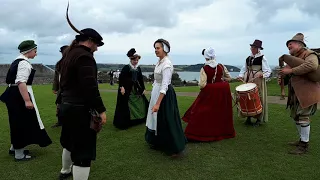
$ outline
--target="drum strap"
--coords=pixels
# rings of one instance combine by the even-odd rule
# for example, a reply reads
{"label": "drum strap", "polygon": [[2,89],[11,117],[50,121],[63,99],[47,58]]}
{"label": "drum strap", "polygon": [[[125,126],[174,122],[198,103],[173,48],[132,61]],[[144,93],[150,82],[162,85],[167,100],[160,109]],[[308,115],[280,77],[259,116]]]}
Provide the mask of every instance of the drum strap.
{"label": "drum strap", "polygon": [[254,70],[250,69],[248,65],[247,70],[247,76],[246,83],[248,83],[250,75],[251,73],[252,75],[252,77],[253,79],[256,74],[257,73],[263,70],[261,69],[254,72]]}

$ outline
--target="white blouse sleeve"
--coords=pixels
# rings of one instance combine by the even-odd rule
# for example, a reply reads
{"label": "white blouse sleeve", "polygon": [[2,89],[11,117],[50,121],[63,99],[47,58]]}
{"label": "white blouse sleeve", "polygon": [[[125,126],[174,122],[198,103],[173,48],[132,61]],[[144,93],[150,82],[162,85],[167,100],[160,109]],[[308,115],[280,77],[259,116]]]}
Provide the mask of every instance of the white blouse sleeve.
{"label": "white blouse sleeve", "polygon": [[202,89],[206,86],[207,82],[207,76],[203,68],[201,68],[200,73],[200,77],[199,84],[197,84],[201,87],[199,88]]}
{"label": "white blouse sleeve", "polygon": [[223,77],[226,81],[230,81],[232,78],[227,68],[223,65],[222,65],[224,69],[223,68],[224,73],[224,77]]}
{"label": "white blouse sleeve", "polygon": [[26,83],[28,79],[31,72],[32,67],[31,66],[29,63],[30,62],[24,61],[20,61],[18,65],[16,78],[15,82],[16,84],[21,83]]}
{"label": "white blouse sleeve", "polygon": [[264,55],[262,61],[262,66],[263,76],[264,78],[268,78],[271,74],[272,71],[269,65],[268,64],[267,60]]}
{"label": "white blouse sleeve", "polygon": [[168,89],[168,85],[171,84],[172,73],[172,69],[169,67],[167,67],[163,69],[162,72],[162,81],[160,89],[160,93],[165,94],[166,94],[166,93]]}
{"label": "white blouse sleeve", "polygon": [[246,62],[241,69],[239,75],[237,76],[243,78],[246,71],[247,71],[247,67]]}

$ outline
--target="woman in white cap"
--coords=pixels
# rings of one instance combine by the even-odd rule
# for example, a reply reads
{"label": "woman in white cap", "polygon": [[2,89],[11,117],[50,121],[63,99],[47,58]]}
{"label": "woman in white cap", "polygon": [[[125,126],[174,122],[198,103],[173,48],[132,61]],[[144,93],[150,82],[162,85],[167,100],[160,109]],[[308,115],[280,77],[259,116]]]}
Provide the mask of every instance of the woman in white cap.
{"label": "woman in white cap", "polygon": [[194,102],[184,115],[182,119],[188,124],[185,130],[185,134],[188,140],[199,141],[216,141],[235,137],[235,132],[233,124],[232,98],[230,88],[228,81],[231,81],[231,76],[225,66],[216,62],[216,56],[213,48],[210,47],[203,50],[202,53],[206,60],[205,65],[201,68],[199,85],[201,90],[198,96]]}
{"label": "woman in white cap", "polygon": [[168,56],[168,54],[170,51],[170,46],[169,42],[163,39],[159,39],[154,42],[155,54],[159,59],[155,67],[154,74],[154,80],[148,112],[146,125],[147,129],[145,134],[145,138],[151,147],[151,148],[161,150],[173,157],[179,157],[185,149],[185,145],[187,141],[184,135],[183,131],[175,92],[171,83],[171,79],[173,71],[173,66],[171,61]]}

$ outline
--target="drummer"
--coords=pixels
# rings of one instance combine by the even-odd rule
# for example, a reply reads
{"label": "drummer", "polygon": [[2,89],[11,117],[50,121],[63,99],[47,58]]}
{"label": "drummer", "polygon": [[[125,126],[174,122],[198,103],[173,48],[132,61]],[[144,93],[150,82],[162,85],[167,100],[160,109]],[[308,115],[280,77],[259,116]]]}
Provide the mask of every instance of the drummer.
{"label": "drummer", "polygon": [[258,87],[260,99],[263,108],[262,113],[252,117],[258,120],[253,124],[251,121],[251,117],[247,117],[247,119],[245,123],[246,125],[250,125],[259,126],[261,122],[267,122],[268,120],[268,114],[267,93],[266,78],[268,78],[272,72],[270,67],[269,66],[266,58],[262,52],[260,51],[263,50],[263,49],[261,40],[256,39],[253,43],[254,44],[250,44],[251,55],[247,57],[245,64],[242,68],[237,79],[238,79],[246,83],[250,83],[251,82],[255,83]]}

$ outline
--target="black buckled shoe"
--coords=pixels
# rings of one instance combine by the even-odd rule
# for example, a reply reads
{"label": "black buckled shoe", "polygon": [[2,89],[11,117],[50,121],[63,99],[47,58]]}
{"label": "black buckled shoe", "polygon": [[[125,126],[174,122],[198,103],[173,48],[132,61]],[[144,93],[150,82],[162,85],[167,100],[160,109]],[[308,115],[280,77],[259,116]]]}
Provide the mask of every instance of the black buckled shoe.
{"label": "black buckled shoe", "polygon": [[64,180],[72,176],[72,172],[71,172],[67,174],[60,173],[59,178],[59,180]]}

